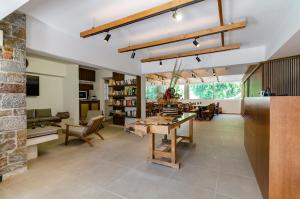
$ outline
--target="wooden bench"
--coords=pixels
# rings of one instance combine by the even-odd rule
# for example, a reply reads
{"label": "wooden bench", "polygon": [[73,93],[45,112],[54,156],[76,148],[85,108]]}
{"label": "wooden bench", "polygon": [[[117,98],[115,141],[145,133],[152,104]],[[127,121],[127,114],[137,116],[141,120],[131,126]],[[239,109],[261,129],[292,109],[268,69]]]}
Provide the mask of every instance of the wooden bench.
{"label": "wooden bench", "polygon": [[27,129],[27,144],[26,142],[27,150],[27,159],[29,160],[34,159],[38,157],[38,146],[36,145],[58,139],[58,131],[61,128],[52,126],[47,126],[45,127],[38,127],[34,129]]}

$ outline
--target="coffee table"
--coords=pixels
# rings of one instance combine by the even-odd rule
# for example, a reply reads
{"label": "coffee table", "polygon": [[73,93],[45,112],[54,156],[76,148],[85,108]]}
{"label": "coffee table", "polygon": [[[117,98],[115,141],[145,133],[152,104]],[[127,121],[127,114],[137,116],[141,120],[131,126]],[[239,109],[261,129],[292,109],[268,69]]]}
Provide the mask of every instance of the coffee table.
{"label": "coffee table", "polygon": [[37,127],[34,129],[27,129],[27,144],[26,142],[27,150],[27,159],[30,160],[38,157],[38,146],[36,145],[43,143],[58,139],[58,130],[62,129],[61,128],[54,126],[48,126],[44,127]]}

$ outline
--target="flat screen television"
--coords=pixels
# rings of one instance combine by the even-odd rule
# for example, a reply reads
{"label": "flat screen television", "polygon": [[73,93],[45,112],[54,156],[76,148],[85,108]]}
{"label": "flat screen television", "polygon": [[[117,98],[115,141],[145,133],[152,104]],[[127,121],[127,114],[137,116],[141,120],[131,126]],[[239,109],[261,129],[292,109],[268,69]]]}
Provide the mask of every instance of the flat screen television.
{"label": "flat screen television", "polygon": [[39,96],[39,76],[35,76],[27,75],[26,78],[27,79],[26,84],[26,95],[29,96]]}

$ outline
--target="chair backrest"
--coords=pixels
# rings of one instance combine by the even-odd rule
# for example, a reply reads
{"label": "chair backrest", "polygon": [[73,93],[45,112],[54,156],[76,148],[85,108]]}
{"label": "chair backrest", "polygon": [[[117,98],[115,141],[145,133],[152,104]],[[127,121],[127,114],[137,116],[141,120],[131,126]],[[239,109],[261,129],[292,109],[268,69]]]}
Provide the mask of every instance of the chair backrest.
{"label": "chair backrest", "polygon": [[84,131],[83,135],[86,136],[95,132],[99,131],[102,123],[103,123],[104,117],[105,116],[99,116],[91,118],[87,125],[85,129],[85,133]]}
{"label": "chair backrest", "polygon": [[87,116],[85,121],[88,122],[93,118],[99,116],[101,116],[101,112],[98,110],[88,110]]}
{"label": "chair backrest", "polygon": [[215,109],[215,104],[213,103],[209,105],[209,111],[212,113],[214,113]]}

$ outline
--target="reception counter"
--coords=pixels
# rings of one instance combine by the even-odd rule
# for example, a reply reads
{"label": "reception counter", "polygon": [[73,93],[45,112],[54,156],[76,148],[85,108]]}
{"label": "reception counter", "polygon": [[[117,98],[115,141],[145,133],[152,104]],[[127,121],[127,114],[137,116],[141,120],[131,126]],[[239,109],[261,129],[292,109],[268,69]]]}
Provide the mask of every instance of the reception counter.
{"label": "reception counter", "polygon": [[300,199],[300,97],[284,96],[272,97],[249,97],[244,99],[244,110],[245,128],[244,143],[248,156],[253,168],[258,183],[264,199]]}

